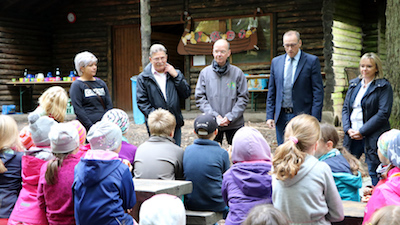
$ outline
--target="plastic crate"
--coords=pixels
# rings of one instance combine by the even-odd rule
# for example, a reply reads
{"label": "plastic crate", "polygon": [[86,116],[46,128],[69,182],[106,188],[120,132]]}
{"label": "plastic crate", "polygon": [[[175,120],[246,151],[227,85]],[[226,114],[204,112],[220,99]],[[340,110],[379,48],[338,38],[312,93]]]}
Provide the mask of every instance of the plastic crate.
{"label": "plastic crate", "polygon": [[15,114],[16,110],[15,112],[16,106],[14,105],[3,105],[2,108],[2,114],[6,115],[7,114]]}

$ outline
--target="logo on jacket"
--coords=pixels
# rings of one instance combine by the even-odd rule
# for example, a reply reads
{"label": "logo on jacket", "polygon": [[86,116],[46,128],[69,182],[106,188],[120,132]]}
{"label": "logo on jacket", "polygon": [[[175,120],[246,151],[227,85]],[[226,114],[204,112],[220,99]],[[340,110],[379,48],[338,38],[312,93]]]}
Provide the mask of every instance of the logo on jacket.
{"label": "logo on jacket", "polygon": [[232,89],[236,89],[236,83],[234,82],[230,82],[227,84],[228,88]]}

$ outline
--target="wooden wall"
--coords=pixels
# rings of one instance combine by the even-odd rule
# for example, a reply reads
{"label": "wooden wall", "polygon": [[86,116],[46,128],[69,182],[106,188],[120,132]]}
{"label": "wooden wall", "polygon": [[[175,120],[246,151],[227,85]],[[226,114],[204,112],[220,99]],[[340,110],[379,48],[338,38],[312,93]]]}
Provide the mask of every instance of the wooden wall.
{"label": "wooden wall", "polygon": [[[242,1],[237,0],[231,1],[207,1],[189,0],[188,8],[191,15],[194,19],[205,18],[220,16],[252,15],[258,6],[264,13],[272,13],[274,22],[274,44],[273,48],[274,56],[280,55],[285,53],[282,44],[282,35],[289,30],[296,30],[300,32],[303,44],[302,48],[305,52],[317,55],[320,59],[322,71],[324,67],[324,58],[323,51],[324,43],[323,38],[322,15],[321,11],[322,7],[322,2],[318,0],[302,1],[288,1],[290,0],[275,1],[271,0],[265,1],[256,0],[248,1],[244,5]],[[243,66],[239,66],[245,73],[254,74],[264,73],[269,74],[270,64],[259,64],[261,65]],[[194,92],[199,73],[202,68],[192,67],[190,70],[190,83],[192,88],[191,105],[191,109],[198,109],[195,105]],[[265,111],[266,94],[260,94],[257,100],[257,108],[261,111]],[[250,108],[250,103],[247,107]]]}
{"label": "wooden wall", "polygon": [[346,67],[353,67],[357,68],[361,53],[362,47],[362,32],[361,23],[362,17],[360,3],[359,1],[333,0],[325,0],[323,9],[324,15],[325,47],[325,57],[326,65],[325,69],[326,75],[326,83],[324,103],[324,109],[332,111],[334,116],[336,125],[340,125],[342,107],[348,84],[347,77],[345,70]]}
{"label": "wooden wall", "polygon": [[[3,83],[9,81],[13,78],[18,78],[23,77],[24,68],[28,69],[28,73],[35,74],[39,72],[45,73],[52,70],[51,62],[52,58],[51,43],[51,30],[49,29],[49,25],[46,21],[36,20],[33,18],[27,19],[17,18],[13,18],[7,15],[3,15],[0,19],[0,82]],[[0,105],[7,105],[12,104],[17,106],[17,111],[19,111],[19,96],[18,87],[2,84],[0,84]],[[35,95],[39,94],[36,88],[34,92]]]}
{"label": "wooden wall", "polygon": [[[99,59],[97,76],[106,81],[112,93],[113,68],[112,63],[112,42],[112,26],[119,25],[140,24],[140,0],[119,1],[115,0],[74,0],[62,2],[62,7],[49,8],[47,12],[40,13],[47,16],[37,20],[34,16],[24,20],[12,15],[0,18],[0,43],[3,47],[0,53],[0,72],[2,81],[22,74],[24,67],[36,72],[47,72],[59,66],[64,76],[74,69],[73,60],[77,53],[86,50],[93,52]],[[273,52],[274,56],[285,53],[282,44],[282,34],[291,28],[300,31],[303,44],[302,49],[306,52],[316,55],[320,58],[322,70],[326,72],[326,90],[324,110],[332,110],[334,104],[331,98],[331,94],[340,92],[344,85],[343,67],[348,66],[354,66],[360,54],[360,6],[361,1],[329,0],[301,0],[297,1],[289,0],[249,0],[245,2],[238,0],[227,1],[223,0],[184,0],[174,1],[152,0],[151,5],[152,25],[158,25],[179,24],[183,12],[188,11],[194,19],[208,18],[220,16],[233,16],[253,14],[258,7],[265,13],[273,13],[274,32]],[[0,104],[18,104],[18,93],[16,88],[10,88],[4,85],[0,85]],[[244,72],[252,74],[263,73],[269,73],[269,63],[249,66],[241,66]],[[191,67],[187,69],[193,93],[200,68]],[[75,23],[68,23],[66,17],[68,12],[74,12],[77,17]],[[383,21],[380,22],[378,40],[383,40]],[[258,109],[265,108],[265,98],[259,97]],[[192,95],[189,108],[196,109]],[[384,52],[384,44],[379,44],[379,52]],[[188,61],[189,57],[182,57],[185,61],[184,65],[189,65]]]}

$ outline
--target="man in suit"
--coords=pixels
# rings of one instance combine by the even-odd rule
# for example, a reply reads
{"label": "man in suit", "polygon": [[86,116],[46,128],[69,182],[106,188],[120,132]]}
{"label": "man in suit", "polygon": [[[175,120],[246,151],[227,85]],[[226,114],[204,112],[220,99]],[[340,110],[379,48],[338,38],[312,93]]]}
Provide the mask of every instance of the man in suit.
{"label": "man in suit", "polygon": [[320,121],[321,120],[324,92],[319,59],[315,56],[304,52],[300,50],[302,43],[299,32],[295,31],[288,31],[283,36],[283,44],[286,54],[275,57],[272,61],[271,65],[268,92],[266,113],[267,124],[269,128],[276,128],[277,144],[282,144],[284,140],[284,131],[287,123],[295,116],[304,113],[309,114],[315,117]]}

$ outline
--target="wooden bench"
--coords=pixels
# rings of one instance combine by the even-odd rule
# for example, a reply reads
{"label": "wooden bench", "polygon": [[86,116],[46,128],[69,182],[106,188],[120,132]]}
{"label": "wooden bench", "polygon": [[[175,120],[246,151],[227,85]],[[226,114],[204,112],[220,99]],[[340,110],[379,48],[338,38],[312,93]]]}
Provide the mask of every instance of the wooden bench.
{"label": "wooden bench", "polygon": [[223,218],[223,214],[218,212],[204,211],[198,211],[186,210],[186,224],[189,225],[213,225]]}

